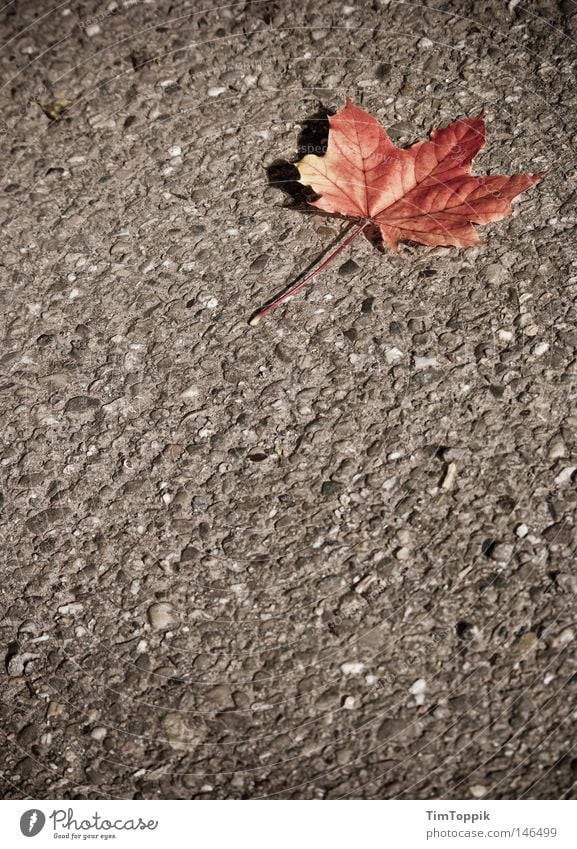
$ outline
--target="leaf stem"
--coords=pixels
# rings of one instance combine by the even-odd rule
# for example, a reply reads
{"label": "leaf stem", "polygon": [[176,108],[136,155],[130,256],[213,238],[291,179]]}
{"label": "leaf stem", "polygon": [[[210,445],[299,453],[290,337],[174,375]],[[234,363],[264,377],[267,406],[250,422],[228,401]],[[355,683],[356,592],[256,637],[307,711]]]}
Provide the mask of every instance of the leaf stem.
{"label": "leaf stem", "polygon": [[256,326],[262,317],[293,295],[306,285],[314,276],[322,270],[346,247],[364,231],[371,224],[370,220],[365,220],[362,224],[353,231],[323,262],[300,281],[285,291],[254,313],[248,322],[250,326]]}

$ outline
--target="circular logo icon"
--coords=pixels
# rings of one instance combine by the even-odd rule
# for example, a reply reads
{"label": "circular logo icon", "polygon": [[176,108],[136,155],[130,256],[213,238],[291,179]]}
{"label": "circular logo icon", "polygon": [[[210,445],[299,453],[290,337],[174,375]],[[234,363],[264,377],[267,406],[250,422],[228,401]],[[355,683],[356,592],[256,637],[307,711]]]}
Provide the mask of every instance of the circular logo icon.
{"label": "circular logo icon", "polygon": [[28,837],[32,837],[38,835],[43,828],[46,820],[44,813],[38,809],[30,809],[23,814],[20,819],[20,827],[22,834]]}

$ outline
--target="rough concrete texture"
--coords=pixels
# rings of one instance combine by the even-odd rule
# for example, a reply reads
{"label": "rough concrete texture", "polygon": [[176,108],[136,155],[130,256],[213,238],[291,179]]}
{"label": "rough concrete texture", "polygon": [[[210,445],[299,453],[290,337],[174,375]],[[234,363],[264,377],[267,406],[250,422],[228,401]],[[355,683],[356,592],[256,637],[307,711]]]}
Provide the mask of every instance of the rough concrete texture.
{"label": "rough concrete texture", "polygon": [[[575,163],[575,3],[442,0],[435,4],[392,2],[244,2],[214,8],[187,0],[45,3],[7,3],[0,58],[2,285],[3,570],[1,604],[4,793],[7,798],[575,798],[575,648],[577,629],[577,494]],[[475,162],[476,173],[552,170],[543,182],[516,202],[514,217],[483,229],[486,245],[463,251],[405,246],[399,254],[380,254],[360,239],[296,298],[251,330],[248,315],[316,258],[342,229],[344,222],[284,208],[286,197],[267,184],[266,167],[279,158],[294,159],[301,122],[323,106],[337,109],[348,95],[372,112],[401,144],[420,138],[433,126],[486,109],[490,143]],[[43,113],[56,98],[73,101],[57,121]]]}

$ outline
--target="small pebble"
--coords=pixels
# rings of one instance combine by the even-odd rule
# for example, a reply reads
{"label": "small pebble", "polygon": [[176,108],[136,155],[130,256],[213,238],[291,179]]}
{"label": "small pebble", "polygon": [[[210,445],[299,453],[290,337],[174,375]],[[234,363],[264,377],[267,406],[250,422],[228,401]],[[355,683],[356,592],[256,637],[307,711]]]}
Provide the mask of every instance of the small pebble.
{"label": "small pebble", "polygon": [[447,490],[451,490],[453,487],[456,479],[457,465],[453,462],[448,464],[441,484],[441,488]]}
{"label": "small pebble", "polygon": [[500,563],[508,563],[513,555],[514,551],[514,545],[510,543],[498,542],[492,546],[489,556],[493,560]]}
{"label": "small pebble", "polygon": [[524,332],[526,336],[531,337],[531,338],[535,336],[539,333],[539,328],[536,324],[532,324],[524,328]]}
{"label": "small pebble", "polygon": [[485,267],[483,274],[484,278],[488,283],[493,284],[501,282],[506,275],[506,271],[503,266],[497,263],[493,263]]}
{"label": "small pebble", "polygon": [[426,680],[422,678],[416,680],[410,688],[409,693],[415,697],[415,701],[418,706],[424,705],[425,701],[425,695],[427,688]]}
{"label": "small pebble", "polygon": [[208,96],[211,97],[217,97],[227,91],[226,87],[220,87],[216,86],[208,89]]}
{"label": "small pebble", "polygon": [[200,394],[200,389],[198,385],[192,384],[180,393],[180,398],[184,400],[189,400],[198,398]]}
{"label": "small pebble", "polygon": [[535,345],[532,351],[533,355],[537,356],[541,356],[546,353],[549,349],[549,345],[546,341]]}
{"label": "small pebble", "polygon": [[521,658],[536,650],[539,642],[537,635],[533,632],[527,632],[527,633],[518,638],[513,644],[511,648],[511,655]]}
{"label": "small pebble", "polygon": [[185,751],[190,748],[191,740],[191,733],[183,717],[180,713],[170,712],[164,718],[162,723],[164,732],[168,743],[174,751]]}
{"label": "small pebble", "polygon": [[571,627],[567,627],[562,630],[557,636],[555,640],[555,647],[558,647],[566,645],[574,640],[575,636],[575,632]]}
{"label": "small pebble", "polygon": [[475,798],[483,798],[487,792],[487,788],[482,785],[474,785],[470,787],[470,791],[471,795]]}
{"label": "small pebble", "polygon": [[418,370],[426,369],[435,367],[438,365],[438,361],[436,357],[425,357],[415,356],[413,359],[414,367]]}
{"label": "small pebble", "polygon": [[231,694],[229,689],[226,685],[218,684],[205,693],[204,698],[210,704],[216,707],[223,707],[231,703]]}
{"label": "small pebble", "polygon": [[355,586],[355,592],[359,594],[366,592],[373,583],[377,580],[377,576],[373,573],[366,576],[359,581]]}
{"label": "small pebble", "polygon": [[169,157],[173,158],[176,157],[180,156],[182,152],[182,150],[180,146],[175,145],[170,147],[167,152]]}
{"label": "small pebble", "polygon": [[341,665],[341,670],[344,675],[357,675],[362,673],[365,668],[365,664],[360,662],[347,662]]}
{"label": "small pebble", "polygon": [[76,603],[71,603],[58,607],[58,613],[65,615],[70,615],[74,616],[80,613],[84,610],[84,605],[80,602],[74,602]]}
{"label": "small pebble", "polygon": [[210,309],[215,309],[218,305],[218,299],[212,295],[208,293],[204,292],[200,292],[197,298],[200,305],[204,307]]}
{"label": "small pebble", "polygon": [[577,577],[569,573],[559,573],[556,577],[556,584],[565,592],[571,593],[577,595]]}
{"label": "small pebble", "polygon": [[346,277],[352,276],[354,274],[359,270],[359,265],[352,260],[349,259],[343,264],[339,267],[338,272],[341,276]]}
{"label": "small pebble", "polygon": [[572,479],[574,474],[577,470],[577,466],[570,466],[565,468],[555,477],[554,482],[558,485],[562,485],[568,483]]}
{"label": "small pebble", "polygon": [[385,358],[388,364],[392,364],[403,358],[403,353],[396,347],[392,347],[385,350]]}
{"label": "small pebble", "polygon": [[567,450],[563,439],[558,433],[550,440],[547,451],[547,456],[551,459],[558,459],[566,456]]}

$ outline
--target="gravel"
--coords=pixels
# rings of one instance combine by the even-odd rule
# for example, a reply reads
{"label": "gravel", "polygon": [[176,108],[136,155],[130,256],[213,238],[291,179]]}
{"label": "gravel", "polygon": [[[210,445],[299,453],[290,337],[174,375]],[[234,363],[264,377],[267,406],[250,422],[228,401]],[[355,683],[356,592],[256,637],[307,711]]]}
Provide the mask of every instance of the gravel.
{"label": "gravel", "polygon": [[[573,409],[577,331],[575,244],[575,17],[566,3],[530,7],[487,0],[417,6],[393,2],[245,3],[213,12],[179,0],[135,3],[107,16],[100,0],[83,0],[65,17],[56,10],[36,20],[37,4],[19,4],[6,19],[0,93],[2,265],[2,600],[3,791],[5,798],[574,798],[574,639],[577,617],[575,546],[577,415]],[[342,105],[347,95],[372,111],[403,145],[460,116],[487,113],[488,143],[475,164],[476,174],[550,170],[544,180],[515,204],[513,216],[480,229],[485,245],[466,250],[405,246],[395,255],[359,238],[292,300],[249,329],[250,313],[306,269],[340,235],[344,221],[281,205],[288,199],[267,184],[267,167],[296,157],[304,120]],[[35,101],[73,102],[53,121]],[[327,125],[313,121],[321,146]]]}
{"label": "gravel", "polygon": [[[148,617],[151,627],[156,630],[165,630],[172,626],[175,621],[173,605],[167,602],[159,602],[150,606],[148,610]],[[166,502],[164,503],[171,503],[170,501]]]}

